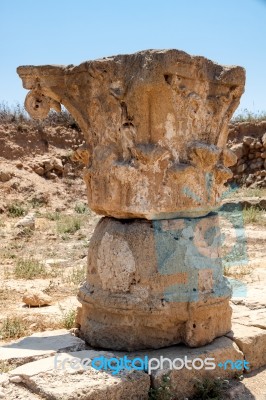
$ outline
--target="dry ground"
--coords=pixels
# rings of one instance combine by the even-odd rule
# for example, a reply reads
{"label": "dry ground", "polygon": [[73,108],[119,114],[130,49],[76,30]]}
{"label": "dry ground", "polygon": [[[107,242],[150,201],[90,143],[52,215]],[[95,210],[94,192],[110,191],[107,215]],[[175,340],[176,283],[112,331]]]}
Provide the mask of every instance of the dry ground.
{"label": "dry ground", "polygon": [[[0,124],[0,178],[2,170],[9,175],[9,179],[0,180],[0,282],[0,342],[4,342],[33,332],[61,327],[70,328],[73,324],[75,312],[78,302],[76,298],[77,289],[85,278],[87,250],[91,236],[99,219],[87,206],[85,185],[82,178],[82,166],[71,160],[71,153],[83,140],[80,133],[74,129],[62,127],[47,127],[33,130],[25,126],[18,131],[17,124]],[[244,304],[253,307],[262,302],[266,278],[266,235],[265,228],[266,212],[255,207],[244,211],[245,236],[248,262],[244,265],[235,265],[224,268],[226,275],[232,279],[242,282],[248,287],[248,294]],[[49,307],[27,308],[22,301],[22,297],[26,290],[33,288],[41,289],[52,297],[54,303]],[[51,180],[39,175],[34,170],[39,161],[45,158],[62,160],[63,171]],[[228,196],[232,199],[247,197],[260,198],[266,196],[266,189],[241,189]],[[35,215],[35,229],[31,230],[15,226],[23,217],[32,211]],[[223,232],[225,236],[225,247],[235,240],[235,229],[225,218],[223,225]],[[238,386],[239,394],[232,398],[246,399]],[[235,298],[239,297],[236,289]],[[5,366],[0,367],[3,371]]]}

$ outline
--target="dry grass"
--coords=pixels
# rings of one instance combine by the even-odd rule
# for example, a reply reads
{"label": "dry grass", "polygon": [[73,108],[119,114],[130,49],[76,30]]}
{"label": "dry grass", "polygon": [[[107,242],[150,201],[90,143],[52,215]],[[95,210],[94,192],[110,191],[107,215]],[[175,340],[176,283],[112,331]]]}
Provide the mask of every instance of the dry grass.
{"label": "dry grass", "polygon": [[21,258],[17,260],[14,270],[14,274],[15,278],[20,279],[26,279],[43,278],[47,277],[47,272],[44,265],[37,260],[36,260],[32,258]]}
{"label": "dry grass", "polygon": [[224,269],[224,276],[231,277],[231,278],[240,279],[251,274],[253,269],[252,268],[250,265],[244,265],[242,266],[225,266]]}
{"label": "dry grass", "polygon": [[69,215],[61,215],[59,219],[57,221],[57,232],[60,234],[73,234],[80,229],[83,221],[81,216]]}
{"label": "dry grass", "polygon": [[71,310],[62,312],[62,317],[59,316],[58,318],[45,317],[42,315],[34,315],[34,321],[26,316],[14,315],[10,317],[6,317],[0,321],[0,339],[3,340],[19,339],[19,338],[33,334],[35,332],[41,332],[47,330],[52,330],[65,328],[66,329],[71,329],[74,325],[76,310],[72,309]]}
{"label": "dry grass", "polygon": [[33,127],[39,129],[46,126],[58,126],[60,125],[81,131],[74,119],[68,111],[64,109],[59,113],[54,111],[50,111],[47,117],[43,121],[35,120],[31,119],[22,105],[18,103],[16,105],[10,106],[6,103],[2,102],[0,105],[0,123],[12,123],[16,124],[19,130],[29,127]]}
{"label": "dry grass", "polygon": [[265,224],[265,220],[264,217],[265,211],[259,207],[257,206],[252,206],[250,207],[245,207],[243,210],[243,216],[244,224]]}
{"label": "dry grass", "polygon": [[255,122],[266,121],[266,111],[260,111],[254,112],[247,110],[249,109],[244,109],[238,114],[232,118],[231,122]]}

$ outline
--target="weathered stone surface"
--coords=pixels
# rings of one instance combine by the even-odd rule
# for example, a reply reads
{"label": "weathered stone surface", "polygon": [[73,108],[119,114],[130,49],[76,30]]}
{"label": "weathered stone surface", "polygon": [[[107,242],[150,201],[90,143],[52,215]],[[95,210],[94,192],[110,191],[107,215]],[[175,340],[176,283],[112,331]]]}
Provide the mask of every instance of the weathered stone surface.
{"label": "weathered stone surface", "polygon": [[232,327],[232,332],[228,333],[227,336],[233,339],[244,355],[246,360],[250,363],[250,370],[256,369],[262,366],[266,366],[266,329],[253,326],[242,325],[238,323],[234,323]]}
{"label": "weathered stone surface", "polygon": [[0,182],[6,182],[10,180],[13,176],[14,174],[9,171],[5,169],[1,166],[0,175]]}
{"label": "weathered stone surface", "polygon": [[73,351],[82,350],[86,347],[84,341],[72,335],[66,329],[62,329],[55,331],[47,331],[34,334],[28,337],[23,338],[10,344],[4,345],[0,347],[0,360],[5,361],[19,360],[26,362],[42,356],[48,356],[54,354],[59,351]]}
{"label": "weathered stone surface", "polygon": [[31,229],[35,229],[35,213],[31,212],[17,222],[15,226],[18,227],[28,228]]}
{"label": "weathered stone surface", "polygon": [[224,159],[222,153],[225,148],[227,137],[227,124],[238,104],[244,88],[245,73],[241,67],[224,67],[202,57],[193,57],[181,51],[175,50],[149,50],[129,55],[122,55],[86,62],[77,67],[69,66],[26,66],[18,68],[18,73],[22,79],[24,87],[31,90],[27,96],[25,105],[30,114],[35,118],[43,118],[51,108],[59,109],[59,102],[63,104],[76,119],[86,137],[88,148],[85,160],[87,167],[85,175],[90,208],[98,213],[119,218],[140,218],[155,219],[172,218],[178,216],[196,216],[205,215],[218,204],[223,184],[233,174],[223,165]]}
{"label": "weathered stone surface", "polygon": [[[162,383],[163,376],[168,375],[170,378],[170,391],[175,399],[182,400],[191,396],[195,393],[195,389],[194,385],[197,380],[202,380],[205,378],[213,379],[218,378],[235,378],[236,372],[240,374],[243,370],[243,354],[238,348],[234,342],[227,338],[223,337],[217,339],[212,343],[206,346],[195,349],[190,349],[183,346],[176,346],[158,351],[150,351],[146,352],[151,360],[152,357],[160,359],[161,356],[172,361],[178,358],[178,362],[174,363],[179,369],[169,369],[169,361],[165,360],[163,368],[152,371],[151,375],[153,388],[158,388]],[[234,362],[239,360],[240,369],[231,368],[232,363],[226,363],[227,360]],[[204,363],[214,362],[216,366],[215,369],[206,369]],[[193,366],[191,362],[187,364],[189,368],[184,367],[180,368],[184,364],[186,359],[192,361],[199,358],[203,361],[194,361]],[[210,361],[206,360],[207,358],[215,359]],[[218,366],[221,362],[222,366]],[[193,367],[195,364],[196,368]]]}
{"label": "weathered stone surface", "polygon": [[[111,371],[97,370],[88,365],[88,358],[92,359],[102,355],[109,358],[113,354],[103,352],[87,351],[58,354],[58,362],[55,369],[55,357],[50,357],[24,365],[12,371],[11,374],[15,374],[20,376],[24,384],[34,392],[52,400],[144,400],[148,399],[148,393],[150,386],[150,378],[146,373],[139,371],[129,371],[123,370],[114,376]],[[81,361],[85,359],[86,364],[85,368],[77,363],[78,359]],[[66,358],[70,361],[63,365],[61,364]],[[74,367],[70,364],[75,362]]]}
{"label": "weathered stone surface", "polygon": [[30,307],[31,306],[39,306],[49,305],[52,303],[52,299],[51,296],[48,295],[40,290],[35,290],[37,289],[28,291],[24,294],[22,299],[24,303]]}
{"label": "weathered stone surface", "polygon": [[266,148],[266,132],[265,132],[262,138],[263,147]]}
{"label": "weathered stone surface", "polygon": [[203,218],[154,221],[136,220],[124,222],[109,218],[104,218],[100,221],[90,242],[88,258],[88,272],[86,284],[80,289],[79,298],[84,308],[78,313],[78,322],[85,339],[92,345],[106,348],[130,350],[140,348],[156,348],[182,342],[192,346],[203,345],[231,330],[231,310],[229,304],[230,290],[226,279],[222,274],[218,225],[219,220],[216,214]]}
{"label": "weathered stone surface", "polygon": [[[86,163],[85,178],[90,208],[100,214],[122,219],[118,221],[108,218],[100,222],[90,245],[87,281],[78,294],[83,305],[77,320],[81,333],[88,342],[97,346],[116,349],[156,348],[182,342],[192,346],[203,345],[230,331],[231,310],[229,305],[230,289],[222,273],[219,229],[217,216],[212,214],[202,219],[219,205],[224,182],[233,175],[228,166],[234,164],[237,157],[226,147],[228,122],[238,104],[244,89],[245,73],[241,67],[224,67],[202,57],[194,57],[177,50],[149,50],[129,55],[121,55],[83,63],[79,66],[24,66],[17,69],[25,88],[31,90],[26,97],[25,107],[33,118],[44,118],[51,107],[59,111],[61,102],[76,119],[86,138],[87,146],[74,156]],[[48,179],[56,179],[57,173],[65,175],[66,166],[44,162],[42,166]],[[260,149],[255,142],[254,152]],[[246,167],[237,163],[237,169]]]}
{"label": "weathered stone surface", "polygon": [[261,308],[257,309],[251,309],[247,307],[244,305],[238,305],[232,304],[233,314],[233,322],[236,323],[243,325],[256,327],[261,329],[265,329],[266,331],[266,310],[265,306],[261,305]]}
{"label": "weathered stone surface", "polygon": [[243,144],[245,143],[238,143],[240,144],[236,144],[231,147],[231,151],[234,153],[237,158],[237,159],[241,159],[242,157],[248,153],[248,147]]}
{"label": "weathered stone surface", "polygon": [[6,386],[6,385],[9,381],[9,377],[7,373],[0,373],[0,387],[2,387]]}
{"label": "weathered stone surface", "polygon": [[26,387],[22,385],[18,385],[14,383],[10,383],[4,390],[3,388],[3,397],[4,399],[13,400],[45,400],[45,398],[44,397],[32,392]]}

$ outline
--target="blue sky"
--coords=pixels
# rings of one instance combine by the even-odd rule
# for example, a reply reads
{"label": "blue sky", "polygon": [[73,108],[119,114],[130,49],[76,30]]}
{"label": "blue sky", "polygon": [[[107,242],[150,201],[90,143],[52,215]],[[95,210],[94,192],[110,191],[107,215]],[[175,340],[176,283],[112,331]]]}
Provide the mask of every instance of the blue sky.
{"label": "blue sky", "polygon": [[242,98],[238,111],[247,108],[252,111],[266,111],[266,0],[136,0],[103,0],[99,1],[85,0],[0,0],[0,100],[8,103],[23,102],[26,94],[16,73],[16,67],[20,65],[65,64],[78,64],[84,61],[101,57],[153,48],[157,49],[172,48],[183,50],[191,54],[204,56],[225,65],[240,65],[246,68],[247,75],[246,90]]}

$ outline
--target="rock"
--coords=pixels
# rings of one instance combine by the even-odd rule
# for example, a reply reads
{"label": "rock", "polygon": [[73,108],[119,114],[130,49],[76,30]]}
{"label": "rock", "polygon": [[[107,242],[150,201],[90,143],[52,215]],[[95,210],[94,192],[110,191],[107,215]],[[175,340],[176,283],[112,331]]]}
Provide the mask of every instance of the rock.
{"label": "rock", "polygon": [[19,162],[16,163],[16,167],[19,169],[22,169],[23,167],[23,163],[19,161]]}
{"label": "rock", "polygon": [[263,164],[263,163],[262,159],[257,159],[256,161],[252,162],[249,166],[250,169],[252,170],[256,169],[261,168],[261,167]]}
{"label": "rock", "polygon": [[51,297],[40,290],[30,290],[25,294],[24,294],[22,299],[24,303],[30,307],[33,306],[33,307],[40,306],[50,305],[52,303],[52,299]]}
{"label": "rock", "polygon": [[[195,392],[194,384],[196,379],[201,380],[205,378],[212,380],[219,377],[223,379],[235,377],[236,372],[241,373],[243,370],[243,354],[236,345],[235,343],[224,337],[216,339],[213,343],[206,346],[194,349],[189,349],[183,346],[173,347],[166,349],[162,349],[159,351],[148,351],[149,359],[163,357],[172,361],[176,359],[181,359],[173,364],[180,368],[178,369],[169,369],[169,361],[165,361],[165,366],[161,369],[154,370],[151,374],[152,387],[156,388],[160,387],[164,376],[168,375],[170,379],[169,383],[175,399],[182,399],[185,397],[191,397]],[[188,363],[189,369],[184,366],[181,370],[180,365],[185,364],[185,359],[189,360],[202,359],[195,364],[197,368],[192,368],[192,363]],[[204,360],[211,358],[215,365],[215,369],[206,369],[204,365]],[[239,370],[236,370],[228,360],[233,362],[238,362]],[[217,365],[221,363],[221,366]]]}
{"label": "rock", "polygon": [[43,397],[41,397],[37,394],[34,393],[27,388],[20,384],[10,383],[8,387],[5,390],[5,399],[12,400],[43,400]]}
{"label": "rock", "polygon": [[[90,160],[84,176],[87,186],[87,193],[90,208],[99,214],[124,219],[132,218],[163,219],[186,216],[188,209],[193,217],[206,215],[210,209],[217,206],[219,194],[223,189],[223,183],[231,174],[225,168],[221,173],[222,157],[218,160],[217,155],[226,147],[228,120],[236,108],[244,89],[245,73],[241,67],[224,67],[202,57],[194,57],[177,50],[148,50],[128,55],[120,55],[84,63],[69,72],[69,68],[61,66],[20,66],[17,71],[27,88],[31,90],[25,103],[29,113],[35,118],[44,116],[51,106],[51,101],[57,101],[59,91],[62,104],[69,104],[69,98],[74,98],[72,82],[74,78],[80,91],[77,100],[71,102],[71,111],[86,137],[89,153],[85,158]],[[193,161],[189,159],[192,146],[204,147],[204,153],[194,149]],[[214,185],[206,185],[206,173],[213,177]],[[34,104],[38,104],[42,93],[43,107],[36,108]],[[47,172],[52,170],[50,163],[45,167]],[[197,186],[197,196],[190,195]],[[133,74],[135,78],[132,85]]]}
{"label": "rock", "polygon": [[15,225],[15,227],[24,227],[32,229],[35,229],[35,213],[32,212],[32,213],[27,214],[25,217],[18,221]]}
{"label": "rock", "polygon": [[262,143],[264,148],[266,149],[266,132],[265,132],[262,138]]}
{"label": "rock", "polygon": [[238,160],[242,158],[242,157],[248,153],[248,149],[247,146],[244,145],[244,143],[240,143],[233,145],[230,150],[234,153]]}
{"label": "rock", "polygon": [[[84,338],[92,346],[130,351],[139,348],[156,348],[184,342],[193,347],[203,345],[231,330],[231,310],[229,304],[230,290],[218,262],[210,261],[218,258],[219,245],[217,241],[218,217],[214,216],[197,219],[183,219],[156,221],[135,220],[127,223],[109,218],[104,218],[99,222],[91,239],[88,257],[88,268],[87,281],[80,290],[78,297],[83,306],[77,322]],[[204,238],[204,232],[214,232],[208,236],[208,244]],[[116,334],[117,326],[120,326],[119,339]],[[185,260],[178,255],[186,254]],[[193,266],[202,266],[200,271]]]}
{"label": "rock", "polygon": [[6,171],[2,169],[1,171],[0,169],[0,182],[6,182],[10,180],[13,176],[13,174],[11,172],[7,171]]}
{"label": "rock", "polygon": [[251,309],[242,305],[233,305],[233,322],[239,324],[247,326],[256,327],[262,329],[266,329],[266,310],[263,306],[263,308],[251,310]]}
{"label": "rock", "polygon": [[83,144],[79,147],[78,147],[76,151],[72,154],[71,159],[74,161],[78,161],[82,163],[86,166],[90,165],[89,164],[90,158],[90,154],[88,146],[85,144]]}
{"label": "rock", "polygon": [[57,158],[54,158],[53,161],[53,167],[55,170],[56,171],[62,174],[63,172],[63,167],[64,169],[61,159]]}
{"label": "rock", "polygon": [[250,159],[250,160],[255,158],[255,154],[251,153],[248,154],[248,159]]}
{"label": "rock", "polygon": [[255,142],[255,138],[253,137],[248,136],[244,136],[243,139],[243,143],[249,146]]}
{"label": "rock", "polygon": [[43,164],[45,172],[46,173],[52,170],[53,168],[53,163],[52,159],[45,159],[44,161],[43,159]]}
{"label": "rock", "polygon": [[[111,374],[112,371],[96,370],[89,365],[89,360],[100,356],[110,358],[110,353],[87,350],[83,352],[67,353],[61,353],[54,357],[50,357],[24,365],[10,372],[18,374],[22,377],[24,384],[31,390],[47,398],[51,399],[78,400],[82,398],[88,400],[103,400],[110,399],[114,400],[129,399],[148,399],[148,394],[150,386],[150,378],[144,371],[128,371],[124,369],[116,374]],[[83,360],[87,363],[85,368],[80,365]],[[71,367],[70,361],[75,364]],[[68,359],[68,363],[62,364]]]}
{"label": "rock", "polygon": [[0,347],[1,361],[19,361],[19,363],[24,363],[35,360],[41,356],[47,356],[55,354],[56,352],[71,351],[76,351],[85,349],[85,344],[83,340],[72,335],[66,329],[59,329],[61,330],[39,332],[9,344],[6,344]]}
{"label": "rock", "polygon": [[231,149],[225,148],[223,151],[223,162],[226,167],[229,167],[235,165],[237,161],[237,157],[236,155]]}
{"label": "rock", "polygon": [[22,378],[18,375],[13,375],[15,376],[11,376],[9,379],[10,382],[15,383],[20,383],[22,382]]}
{"label": "rock", "polygon": [[0,388],[3,387],[5,387],[9,382],[9,375],[6,373],[0,373]]}
{"label": "rock", "polygon": [[242,164],[237,167],[237,173],[239,174],[243,173],[246,169],[247,168],[247,164],[245,163]]}
{"label": "rock", "polygon": [[226,335],[231,338],[237,345],[243,353],[246,361],[250,362],[250,370],[253,370],[265,365],[266,365],[266,351],[265,353],[266,345],[266,329],[264,328],[262,329],[258,327],[252,326],[243,325],[238,323],[234,323],[231,332]]}
{"label": "rock", "polygon": [[45,171],[43,167],[39,166],[38,166],[34,168],[34,172],[39,175],[42,176],[44,175]]}
{"label": "rock", "polygon": [[5,398],[6,397],[4,391],[2,390],[0,390],[0,398]]}
{"label": "rock", "polygon": [[46,177],[49,179],[53,179],[51,180],[57,179],[57,175],[55,173],[51,172],[47,172],[46,175]]}
{"label": "rock", "polygon": [[249,174],[246,180],[247,185],[248,184],[252,184],[255,178],[255,176],[251,174]]}

